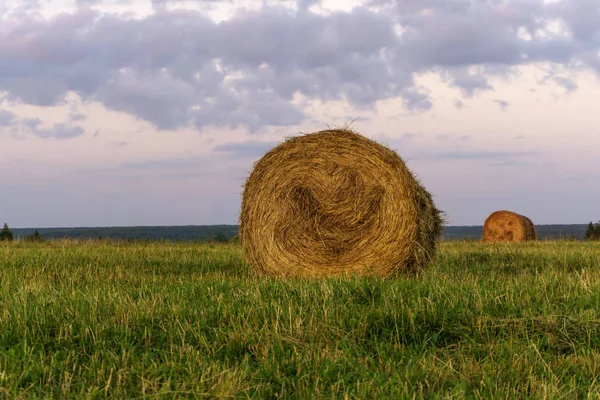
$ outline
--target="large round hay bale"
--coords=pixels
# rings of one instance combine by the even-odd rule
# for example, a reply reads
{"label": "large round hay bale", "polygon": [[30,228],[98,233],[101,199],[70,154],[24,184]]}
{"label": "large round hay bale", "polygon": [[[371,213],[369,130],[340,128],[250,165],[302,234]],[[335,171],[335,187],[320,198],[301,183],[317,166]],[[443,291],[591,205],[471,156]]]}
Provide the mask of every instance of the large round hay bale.
{"label": "large round hay bale", "polygon": [[485,220],[482,240],[485,242],[514,242],[532,240],[536,240],[535,227],[530,219],[522,215],[509,211],[503,210],[494,212]]}
{"label": "large round hay bale", "polygon": [[432,258],[441,229],[442,220],[431,196],[412,174],[398,155],[392,150],[348,129],[335,129],[322,131],[290,138],[265,154],[255,165],[244,186],[240,222],[240,238],[248,263],[260,272],[281,277],[291,276],[316,277],[354,274],[388,276],[399,271],[414,271],[425,266]]}

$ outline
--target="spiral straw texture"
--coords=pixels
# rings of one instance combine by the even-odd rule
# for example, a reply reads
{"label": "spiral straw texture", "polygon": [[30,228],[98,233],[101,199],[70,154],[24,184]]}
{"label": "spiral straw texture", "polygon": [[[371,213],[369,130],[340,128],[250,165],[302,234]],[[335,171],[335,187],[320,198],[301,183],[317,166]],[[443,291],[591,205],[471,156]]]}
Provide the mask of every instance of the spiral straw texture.
{"label": "spiral straw texture", "polygon": [[248,263],[260,272],[281,277],[317,277],[355,274],[387,276],[399,271],[413,270],[423,268],[432,258],[441,229],[442,219],[429,194],[407,168],[401,158],[393,151],[348,129],[322,131],[290,138],[265,154],[255,165],[244,186],[240,222],[240,238]]}

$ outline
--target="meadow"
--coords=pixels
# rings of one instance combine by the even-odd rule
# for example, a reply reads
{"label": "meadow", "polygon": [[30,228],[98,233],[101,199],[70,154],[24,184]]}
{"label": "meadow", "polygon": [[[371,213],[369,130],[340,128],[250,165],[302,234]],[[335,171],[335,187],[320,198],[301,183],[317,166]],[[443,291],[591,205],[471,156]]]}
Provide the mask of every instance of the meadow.
{"label": "meadow", "polygon": [[258,398],[375,398],[597,398],[600,392],[600,242],[543,241],[520,244],[487,244],[459,241],[442,242],[432,267],[415,276],[400,276],[394,279],[358,278],[283,281],[256,276],[243,261],[241,247],[236,244],[59,240],[39,243],[0,243],[0,398]]}

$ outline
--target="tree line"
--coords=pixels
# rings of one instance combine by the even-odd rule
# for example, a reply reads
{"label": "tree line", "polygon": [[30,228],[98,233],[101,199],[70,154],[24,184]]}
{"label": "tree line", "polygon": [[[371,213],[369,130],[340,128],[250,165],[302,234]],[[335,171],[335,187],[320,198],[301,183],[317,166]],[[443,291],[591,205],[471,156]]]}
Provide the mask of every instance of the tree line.
{"label": "tree line", "polygon": [[[600,240],[600,221],[594,223],[590,222],[585,232],[585,240]],[[229,238],[222,232],[218,232],[215,234],[211,234],[206,241],[211,242],[224,243],[231,242],[235,243],[239,242],[239,237],[235,235]],[[14,235],[12,231],[5,222],[1,231],[0,229],[0,241],[14,241]],[[35,232],[25,237],[24,241],[40,241],[44,240],[36,229]],[[102,239],[101,235],[98,239]]]}
{"label": "tree line", "polygon": [[[0,229],[0,241],[13,241],[14,239],[14,235],[12,231],[5,222],[1,231]],[[43,239],[42,237],[36,229],[35,232],[25,237],[25,241],[42,241]]]}
{"label": "tree line", "polygon": [[[222,243],[238,243],[240,238],[236,235],[229,237],[223,232],[212,232],[209,236],[205,238],[201,238],[200,240],[205,242]],[[0,229],[0,241],[13,241],[15,238],[14,234],[5,222],[1,231]],[[36,229],[35,232],[25,237],[24,240],[29,242],[32,241],[42,241],[45,239],[39,233]],[[126,239],[120,239],[123,240],[151,240],[153,239],[128,238]],[[101,241],[103,238],[101,235],[96,238]]]}

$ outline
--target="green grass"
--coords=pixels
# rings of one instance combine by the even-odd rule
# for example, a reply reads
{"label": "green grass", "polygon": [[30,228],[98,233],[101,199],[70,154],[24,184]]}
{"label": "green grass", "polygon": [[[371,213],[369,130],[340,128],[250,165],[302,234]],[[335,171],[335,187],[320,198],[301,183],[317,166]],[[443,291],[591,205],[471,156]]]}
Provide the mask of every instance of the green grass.
{"label": "green grass", "polygon": [[185,243],[54,242],[0,244],[0,398],[372,398],[597,398],[600,391],[600,301],[600,243],[546,242],[514,245],[490,245],[462,242],[442,242],[435,265],[420,275],[386,280],[367,278],[280,281],[256,277],[243,262],[240,246]]}

